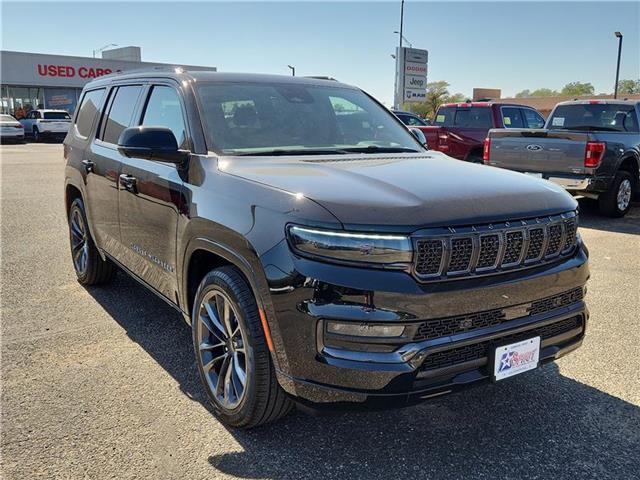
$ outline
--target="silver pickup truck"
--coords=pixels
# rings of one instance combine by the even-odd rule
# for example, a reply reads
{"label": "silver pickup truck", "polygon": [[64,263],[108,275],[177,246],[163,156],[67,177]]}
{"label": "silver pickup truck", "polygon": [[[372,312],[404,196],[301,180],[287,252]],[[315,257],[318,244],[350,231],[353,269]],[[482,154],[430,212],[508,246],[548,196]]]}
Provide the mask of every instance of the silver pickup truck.
{"label": "silver pickup truck", "polygon": [[573,194],[597,199],[601,213],[614,217],[623,217],[630,210],[632,196],[640,186],[640,133],[638,121],[640,117],[640,101],[592,100],[564,102],[557,105],[547,121],[544,129],[498,129],[490,130],[484,146],[484,164],[505,168],[546,179],[560,185]]}

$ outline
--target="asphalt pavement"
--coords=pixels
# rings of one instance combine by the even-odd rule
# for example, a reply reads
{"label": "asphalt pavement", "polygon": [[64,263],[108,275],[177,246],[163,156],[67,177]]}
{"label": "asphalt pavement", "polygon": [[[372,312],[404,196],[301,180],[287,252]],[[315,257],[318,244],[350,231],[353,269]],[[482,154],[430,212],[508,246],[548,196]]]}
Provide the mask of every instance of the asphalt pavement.
{"label": "asphalt pavement", "polygon": [[623,219],[600,218],[591,202],[582,202],[581,232],[591,252],[591,277],[587,299],[591,312],[587,338],[582,348],[554,364],[504,382],[440,398],[415,407],[390,411],[335,414],[315,417],[296,411],[279,423],[252,431],[227,430],[211,415],[195,369],[189,329],[180,315],[121,272],[113,286],[85,289],[76,282],[69,253],[63,198],[64,161],[60,144],[0,145],[1,179],[1,454],[1,479],[155,478],[166,479],[253,478],[262,479],[376,478],[525,479],[639,479],[640,450],[640,203]]}

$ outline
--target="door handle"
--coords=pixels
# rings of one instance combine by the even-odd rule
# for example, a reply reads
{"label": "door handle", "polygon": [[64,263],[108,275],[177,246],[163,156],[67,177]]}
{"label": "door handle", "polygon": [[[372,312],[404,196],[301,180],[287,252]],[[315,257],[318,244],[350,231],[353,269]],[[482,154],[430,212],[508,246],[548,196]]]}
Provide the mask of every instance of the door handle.
{"label": "door handle", "polygon": [[81,163],[84,165],[84,166],[86,173],[90,173],[93,172],[94,165],[95,165],[93,161],[84,159]]}
{"label": "door handle", "polygon": [[137,179],[129,174],[120,174],[119,179],[120,183],[124,189],[134,194],[138,194],[137,185]]}

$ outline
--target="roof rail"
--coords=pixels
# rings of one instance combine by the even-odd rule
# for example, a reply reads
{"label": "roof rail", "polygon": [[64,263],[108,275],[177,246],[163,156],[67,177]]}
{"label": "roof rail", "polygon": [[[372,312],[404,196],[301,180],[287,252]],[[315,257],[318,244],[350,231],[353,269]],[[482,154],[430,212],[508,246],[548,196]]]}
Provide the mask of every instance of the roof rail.
{"label": "roof rail", "polygon": [[306,76],[303,78],[308,78],[324,80],[336,81],[338,80],[333,77],[329,76]]}

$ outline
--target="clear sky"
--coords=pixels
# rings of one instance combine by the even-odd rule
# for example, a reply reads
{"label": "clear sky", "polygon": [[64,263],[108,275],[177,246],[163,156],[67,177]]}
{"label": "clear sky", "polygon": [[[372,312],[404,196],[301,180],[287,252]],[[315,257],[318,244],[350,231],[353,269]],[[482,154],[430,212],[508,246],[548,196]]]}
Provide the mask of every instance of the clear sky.
{"label": "clear sky", "polygon": [[[229,2],[188,3],[176,2],[82,3],[2,1],[2,48],[8,50],[91,56],[92,50],[109,43],[141,46],[143,59],[148,61],[215,66],[222,71],[255,72],[289,74],[288,64],[295,65],[298,75],[331,75],[342,81],[360,86],[387,104],[393,101],[394,61],[390,56],[398,42],[399,2]],[[626,2],[601,1],[597,2],[426,2],[406,0],[404,35],[415,47],[430,50],[428,81],[445,80],[451,84],[451,91],[470,95],[474,87],[501,88],[505,97],[521,90],[543,87],[558,89],[570,81],[592,82],[597,93],[613,91],[617,48],[616,29],[624,33],[621,78],[640,78],[640,1]]]}

